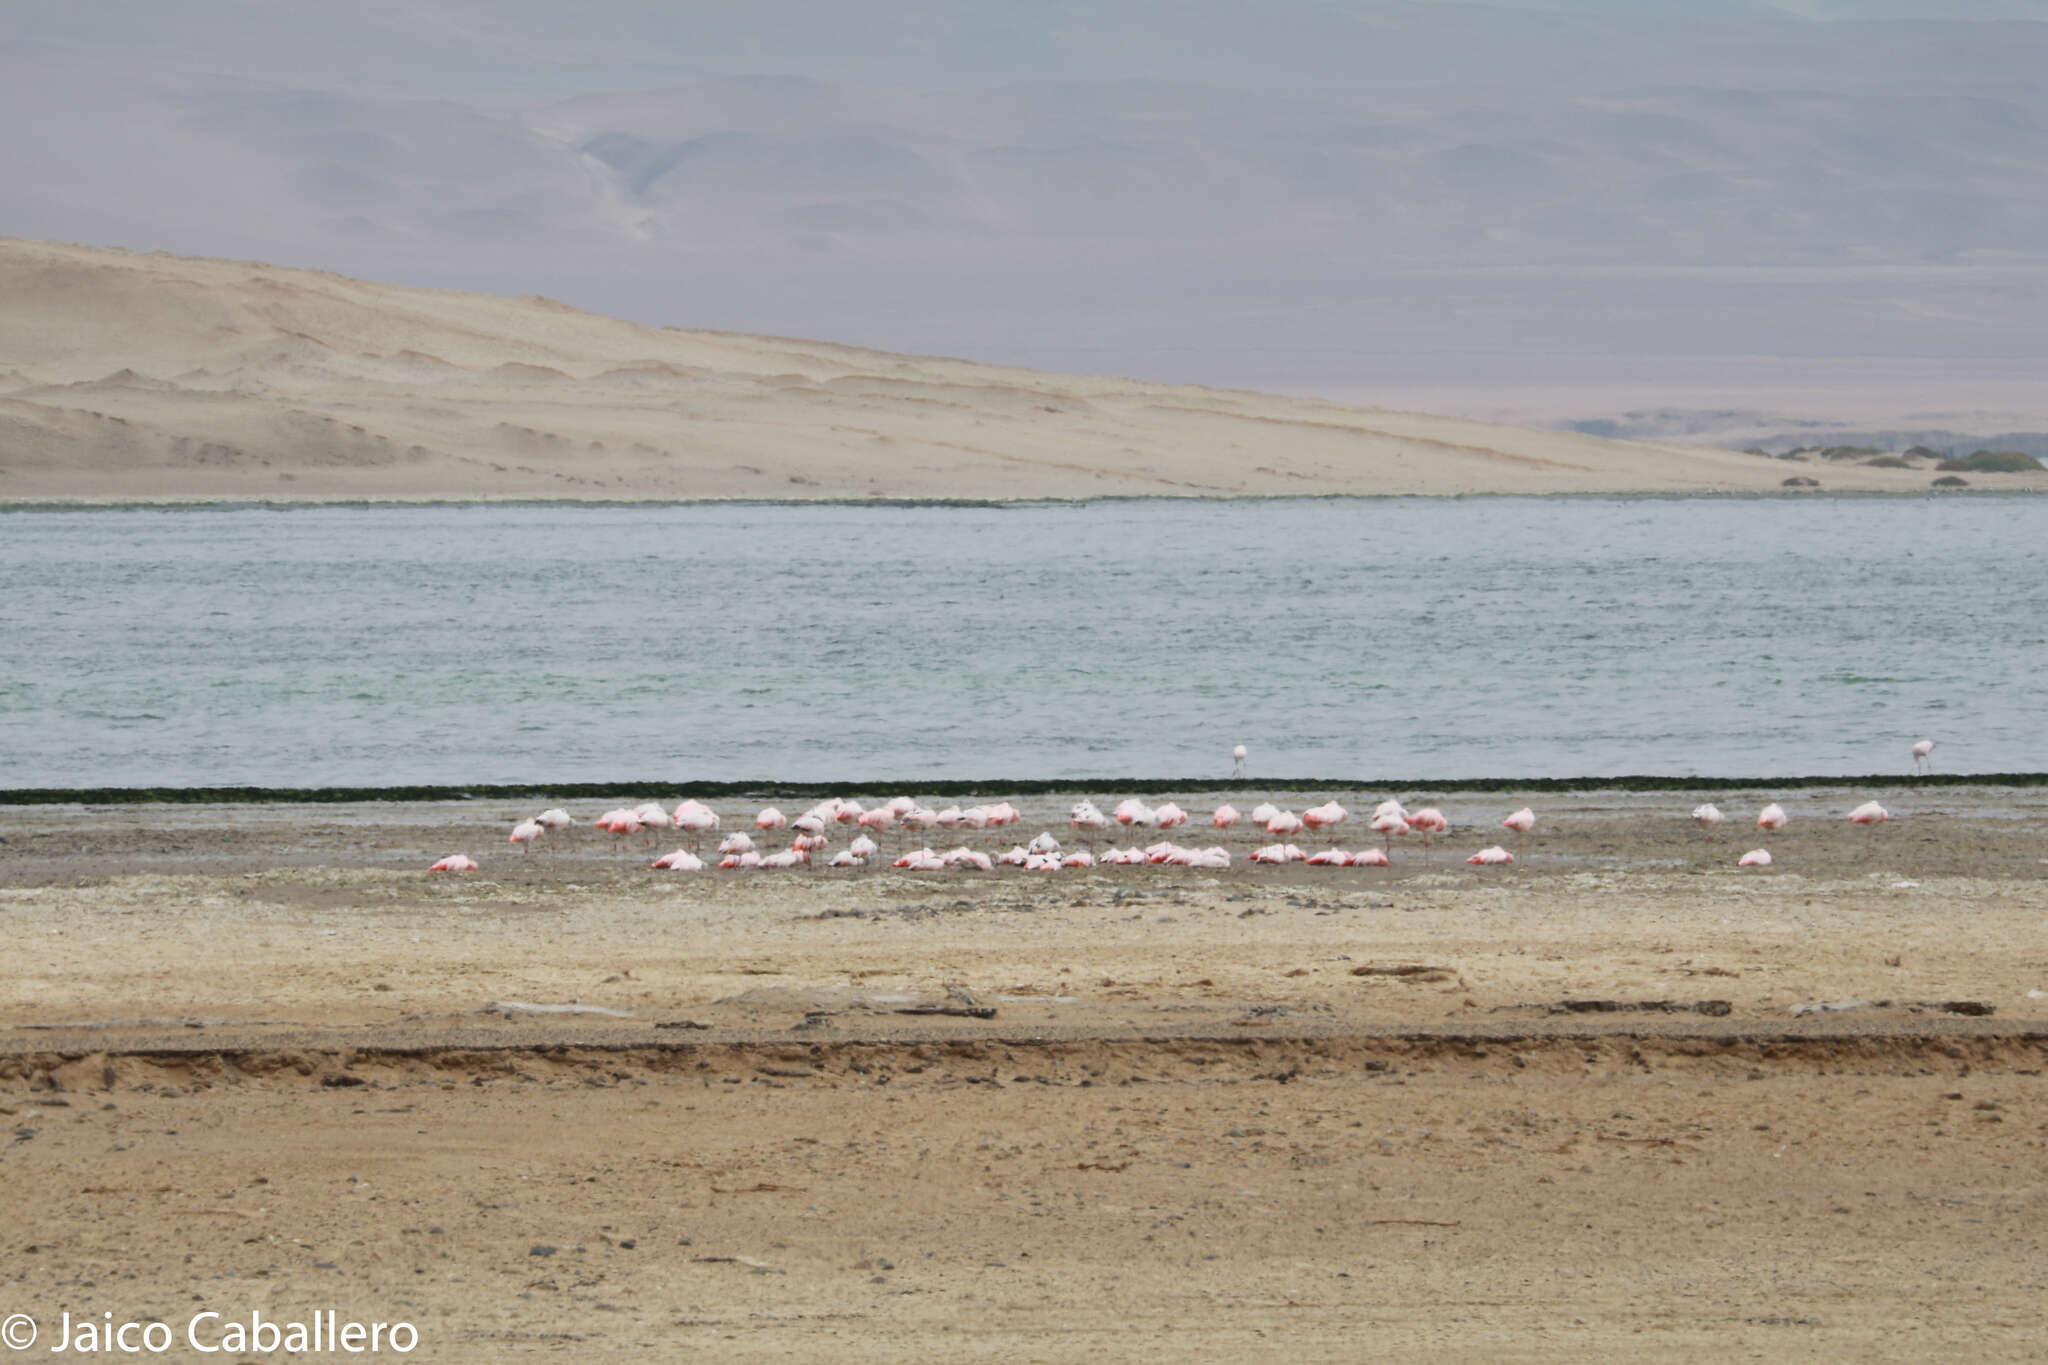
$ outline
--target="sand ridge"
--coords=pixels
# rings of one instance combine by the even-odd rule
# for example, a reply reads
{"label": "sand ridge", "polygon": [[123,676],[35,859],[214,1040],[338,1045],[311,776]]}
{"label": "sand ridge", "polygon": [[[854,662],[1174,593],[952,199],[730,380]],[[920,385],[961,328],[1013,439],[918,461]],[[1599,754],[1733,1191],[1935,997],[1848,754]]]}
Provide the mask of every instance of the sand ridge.
{"label": "sand ridge", "polygon": [[[375,284],[326,272],[0,238],[0,500],[564,498],[568,499],[837,498],[988,499],[1196,496],[1779,491],[1787,465],[1705,447],[1628,442],[1316,400],[1028,370],[785,338],[649,327],[588,314],[557,302]],[[1926,472],[1843,465],[1816,471],[1828,490],[1925,491]],[[2048,487],[2048,475],[1975,478],[1980,487]]]}

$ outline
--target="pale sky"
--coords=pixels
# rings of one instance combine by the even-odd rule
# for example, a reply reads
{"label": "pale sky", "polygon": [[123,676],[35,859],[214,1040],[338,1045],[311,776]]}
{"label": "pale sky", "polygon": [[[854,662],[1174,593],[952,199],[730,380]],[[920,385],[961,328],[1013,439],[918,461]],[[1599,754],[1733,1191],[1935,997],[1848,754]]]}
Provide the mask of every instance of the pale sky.
{"label": "pale sky", "polygon": [[344,6],[300,0],[13,0],[0,35],[0,232],[336,269],[383,280],[545,295],[654,323],[792,334],[1049,368],[1333,394],[1442,410],[1596,416],[1634,406],[1758,407],[1853,417],[2024,408],[2048,342],[2048,0],[1946,5],[1896,0],[1435,3],[1052,0],[970,3],[680,5],[649,0],[376,0]]}

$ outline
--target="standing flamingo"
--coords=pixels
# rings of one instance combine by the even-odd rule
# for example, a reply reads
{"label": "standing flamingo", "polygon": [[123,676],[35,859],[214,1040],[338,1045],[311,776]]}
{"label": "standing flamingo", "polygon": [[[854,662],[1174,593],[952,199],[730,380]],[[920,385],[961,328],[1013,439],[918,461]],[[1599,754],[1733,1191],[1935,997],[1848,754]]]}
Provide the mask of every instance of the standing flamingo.
{"label": "standing flamingo", "polygon": [[1408,824],[1421,835],[1427,862],[1433,838],[1447,832],[1450,827],[1447,819],[1437,808],[1427,807],[1410,814]]}
{"label": "standing flamingo", "polygon": [[1248,756],[1248,751],[1246,745],[1240,744],[1234,747],[1232,754],[1234,764],[1231,776],[1235,779],[1243,779],[1246,775],[1246,764]]}
{"label": "standing flamingo", "polygon": [[515,845],[520,845],[525,852],[530,852],[533,842],[543,837],[546,832],[546,827],[533,819],[516,823],[510,834],[510,842]]}
{"label": "standing flamingo", "polygon": [[1774,802],[1763,808],[1757,819],[1757,826],[1768,833],[1777,833],[1788,823],[1788,816],[1781,806]]}
{"label": "standing flamingo", "polygon": [[1873,836],[1877,825],[1890,819],[1888,811],[1874,800],[1865,803],[1852,810],[1847,817],[1851,822],[1865,827],[1867,832]]}
{"label": "standing flamingo", "polygon": [[1921,773],[1923,763],[1931,772],[1931,754],[1937,746],[1931,738],[1922,738],[1911,746],[1915,774]]}
{"label": "standing flamingo", "polygon": [[1706,803],[1694,808],[1691,817],[1702,829],[1710,830],[1726,820],[1723,814],[1713,803]]}

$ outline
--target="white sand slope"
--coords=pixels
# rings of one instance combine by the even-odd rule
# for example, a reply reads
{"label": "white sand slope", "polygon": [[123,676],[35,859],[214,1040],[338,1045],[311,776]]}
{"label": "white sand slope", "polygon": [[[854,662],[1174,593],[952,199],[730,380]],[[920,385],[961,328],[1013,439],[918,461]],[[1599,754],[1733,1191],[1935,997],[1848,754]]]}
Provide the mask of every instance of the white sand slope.
{"label": "white sand slope", "polygon": [[[1829,489],[1926,489],[1927,471],[1798,465],[1698,447],[1623,442],[1319,401],[1007,368],[779,338],[647,327],[589,314],[552,301],[376,285],[326,272],[0,239],[0,500],[243,498],[982,498],[1776,490],[1789,475],[1815,476]],[[1972,484],[2036,484],[2039,476],[1974,476]]]}

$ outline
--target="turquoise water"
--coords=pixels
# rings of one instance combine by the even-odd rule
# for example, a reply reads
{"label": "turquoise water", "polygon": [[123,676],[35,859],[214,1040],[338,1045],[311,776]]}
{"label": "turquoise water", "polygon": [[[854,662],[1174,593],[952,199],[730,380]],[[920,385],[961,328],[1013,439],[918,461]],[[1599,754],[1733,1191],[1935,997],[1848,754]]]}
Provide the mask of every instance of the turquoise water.
{"label": "turquoise water", "polygon": [[0,516],[0,787],[248,784],[289,786],[430,783],[1227,776],[1233,744],[1249,746],[1253,776],[1460,778],[1655,773],[1721,776],[1906,772],[1911,740],[1933,735],[1943,772],[2048,770],[2041,673],[2048,660],[2048,498],[1974,496],[1948,499],[1415,499],[1222,503],[1162,501],[1008,507],[496,505],[14,510]]}

